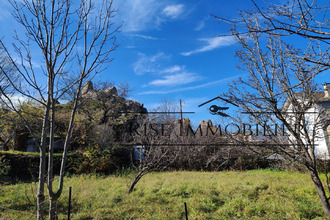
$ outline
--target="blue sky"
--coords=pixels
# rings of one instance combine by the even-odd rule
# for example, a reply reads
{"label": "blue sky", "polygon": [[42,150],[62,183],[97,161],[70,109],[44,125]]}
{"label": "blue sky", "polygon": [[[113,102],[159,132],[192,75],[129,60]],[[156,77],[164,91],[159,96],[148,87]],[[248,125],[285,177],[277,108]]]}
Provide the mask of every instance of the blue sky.
{"label": "blue sky", "polygon": [[[248,0],[236,0],[232,1],[218,0],[114,0],[115,7],[119,10],[114,22],[118,24],[124,23],[117,37],[121,44],[113,54],[114,61],[110,64],[109,68],[94,80],[110,81],[117,83],[129,83],[133,91],[129,98],[142,103],[151,111],[164,99],[175,100],[178,104],[180,99],[185,103],[182,110],[197,112],[193,115],[184,115],[190,118],[195,125],[200,121],[210,119],[218,122],[219,116],[210,115],[207,109],[211,104],[231,107],[228,113],[236,109],[223,102],[213,102],[198,109],[198,105],[226,91],[230,82],[245,74],[235,68],[238,62],[234,55],[239,47],[233,37],[215,37],[219,34],[228,34],[230,27],[226,24],[215,21],[211,14],[227,18],[233,18],[238,15],[238,11],[253,8],[252,2]],[[0,0],[1,5],[0,14],[0,30],[9,43],[11,39],[8,35],[18,28],[10,14],[10,6],[7,0]],[[330,81],[324,73],[320,78],[320,82]]]}
{"label": "blue sky", "polygon": [[[229,26],[215,21],[211,14],[230,18],[237,15],[238,10],[252,8],[252,3],[246,0],[236,1],[213,0],[191,1],[167,0],[163,1],[155,0],[125,0],[115,2],[119,9],[117,19],[124,21],[122,31],[118,36],[122,43],[114,55],[115,59],[111,65],[108,72],[102,75],[102,79],[118,82],[128,82],[134,90],[131,97],[135,100],[143,103],[149,110],[158,105],[161,100],[165,98],[179,102],[179,98],[185,103],[182,110],[197,112],[193,115],[186,115],[195,123],[209,118],[214,120],[218,118],[209,114],[205,106],[198,109],[198,105],[226,91],[227,84],[243,74],[236,69],[236,59],[233,55],[238,47],[233,37],[217,38],[216,34],[229,34]],[[216,101],[212,104],[225,105]]]}

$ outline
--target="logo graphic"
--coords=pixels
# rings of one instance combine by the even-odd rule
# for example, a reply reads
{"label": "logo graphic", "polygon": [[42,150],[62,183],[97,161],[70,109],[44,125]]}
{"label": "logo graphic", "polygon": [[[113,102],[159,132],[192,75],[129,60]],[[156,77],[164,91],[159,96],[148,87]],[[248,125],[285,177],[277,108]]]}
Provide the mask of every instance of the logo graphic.
{"label": "logo graphic", "polygon": [[[223,112],[224,111],[229,109],[229,107],[222,107],[215,105],[211,105],[209,108],[210,113],[213,115],[219,115],[223,117],[230,117],[229,115]],[[227,99],[220,97],[220,95],[216,97],[199,105],[198,107],[200,107],[211,102],[215,100],[219,101],[220,99],[237,107],[239,106],[232,102]]]}

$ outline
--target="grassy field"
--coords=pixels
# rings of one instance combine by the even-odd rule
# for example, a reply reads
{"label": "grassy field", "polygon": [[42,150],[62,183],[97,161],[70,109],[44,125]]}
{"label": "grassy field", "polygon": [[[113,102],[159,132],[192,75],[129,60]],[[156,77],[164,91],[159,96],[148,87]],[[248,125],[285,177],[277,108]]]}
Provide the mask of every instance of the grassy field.
{"label": "grassy field", "polygon": [[[284,172],[268,170],[256,170],[244,172],[171,172],[153,173],[143,177],[132,194],[127,195],[127,185],[130,181],[130,176],[114,176],[102,177],[90,175],[85,175],[66,178],[65,189],[59,202],[60,219],[66,219],[69,186],[72,186],[72,219],[184,219],[184,201],[188,207],[189,219],[325,219],[313,185],[308,175],[294,172]],[[14,185],[2,185],[0,191],[0,219],[35,219],[34,194],[32,189],[36,190],[36,184],[23,183]]]}

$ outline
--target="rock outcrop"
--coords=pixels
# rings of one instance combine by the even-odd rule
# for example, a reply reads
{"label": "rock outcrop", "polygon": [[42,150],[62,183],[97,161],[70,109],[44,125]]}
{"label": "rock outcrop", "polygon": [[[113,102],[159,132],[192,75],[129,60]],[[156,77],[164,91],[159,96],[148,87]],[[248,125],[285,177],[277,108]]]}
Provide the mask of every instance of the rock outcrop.
{"label": "rock outcrop", "polygon": [[82,88],[81,93],[83,97],[85,96],[92,91],[94,91],[93,87],[93,83],[90,81],[89,81],[85,83]]}
{"label": "rock outcrop", "polygon": [[147,113],[147,109],[143,107],[143,104],[137,102],[132,100],[127,100],[124,98],[118,95],[118,91],[117,91],[116,87],[112,86],[105,89],[95,90],[92,82],[88,80],[83,86],[81,94],[83,99],[87,99],[93,101],[97,101],[102,102],[103,107],[104,106],[108,106],[105,108],[111,109],[111,112],[118,117],[121,115],[126,117],[130,115],[133,116],[132,112],[133,113],[137,113],[137,114],[141,113],[145,114]]}

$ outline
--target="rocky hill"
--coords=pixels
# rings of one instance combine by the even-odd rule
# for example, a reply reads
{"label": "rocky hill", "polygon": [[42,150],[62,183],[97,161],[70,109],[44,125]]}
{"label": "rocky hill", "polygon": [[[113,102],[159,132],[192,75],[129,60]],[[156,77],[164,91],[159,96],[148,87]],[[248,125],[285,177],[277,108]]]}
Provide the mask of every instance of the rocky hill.
{"label": "rocky hill", "polygon": [[81,126],[82,130],[77,129],[78,135],[85,137],[89,140],[92,140],[101,146],[105,147],[117,144],[123,140],[123,135],[125,140],[130,139],[130,131],[133,125],[142,124],[147,116],[147,110],[142,104],[132,100],[129,100],[119,94],[116,87],[112,86],[99,89],[95,89],[92,82],[90,81],[84,84],[81,92],[82,98],[81,108],[78,117],[82,119]]}
{"label": "rocky hill", "polygon": [[89,81],[84,84],[81,92],[82,98],[83,100],[91,102],[91,101],[102,102],[103,106],[102,106],[104,111],[106,105],[110,111],[110,109],[114,110],[115,111],[111,111],[116,114],[118,113],[123,114],[126,116],[129,114],[136,113],[142,113],[146,114],[147,113],[147,109],[143,107],[143,104],[141,104],[135,101],[131,100],[127,100],[123,97],[118,95],[116,87],[112,86],[104,89],[94,90],[92,81]]}

